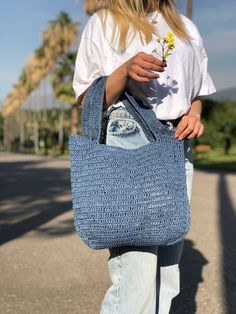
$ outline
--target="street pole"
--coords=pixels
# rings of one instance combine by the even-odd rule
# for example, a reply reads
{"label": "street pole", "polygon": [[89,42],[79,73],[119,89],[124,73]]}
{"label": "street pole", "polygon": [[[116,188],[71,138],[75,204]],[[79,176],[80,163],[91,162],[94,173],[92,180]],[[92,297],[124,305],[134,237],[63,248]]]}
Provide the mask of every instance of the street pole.
{"label": "street pole", "polygon": [[193,12],[192,8],[193,10],[192,5],[192,0],[186,0],[186,16],[190,19],[192,19],[192,10]]}

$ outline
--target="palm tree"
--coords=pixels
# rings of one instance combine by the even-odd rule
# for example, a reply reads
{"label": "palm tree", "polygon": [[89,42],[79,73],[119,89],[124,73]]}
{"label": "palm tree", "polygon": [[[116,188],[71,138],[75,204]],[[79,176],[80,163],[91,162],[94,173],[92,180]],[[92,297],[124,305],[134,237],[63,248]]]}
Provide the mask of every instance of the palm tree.
{"label": "palm tree", "polygon": [[[17,83],[4,101],[3,106],[2,114],[5,118],[10,115],[13,114],[18,107],[22,106],[33,90],[37,88],[41,80],[42,80],[50,73],[58,58],[69,50],[72,45],[76,43],[78,35],[78,23],[72,22],[72,21],[66,12],[61,12],[56,20],[51,21],[49,27],[42,33],[43,41],[42,46],[33,53],[22,72]],[[36,135],[35,139],[36,145],[37,141]],[[37,145],[34,146],[37,151]],[[36,124],[36,128],[37,130],[37,122]],[[37,135],[36,129],[35,133]]]}
{"label": "palm tree", "polygon": [[[74,70],[74,66],[76,57],[76,52],[69,52],[58,60],[57,64],[54,69],[52,73],[52,77],[51,79],[53,90],[55,96],[59,101],[62,106],[61,117],[61,133],[62,131],[62,126],[64,115],[64,107],[63,105],[68,104],[72,104],[72,108],[71,119],[72,120],[71,127],[71,133],[78,133],[78,109],[77,104],[75,100],[74,92],[72,86],[72,82]],[[63,135],[61,135],[61,139],[60,144],[64,143],[63,142]]]}
{"label": "palm tree", "polygon": [[[55,97],[58,99],[61,105],[60,123],[59,138],[59,142],[62,152],[64,149],[63,133],[64,115],[64,104],[69,103],[73,103],[73,108],[72,112],[74,113],[76,109],[73,90],[71,84],[73,78],[73,74],[75,59],[75,53],[68,53],[66,56],[57,62],[56,68],[53,72],[52,84]],[[59,16],[54,20],[50,21],[50,26],[47,31],[44,32],[43,35],[44,42],[49,43],[49,44],[57,54],[63,55],[68,51],[72,43],[74,43],[77,41],[78,33],[78,23],[72,22],[72,21],[66,12],[60,12]],[[72,124],[74,126],[76,126],[75,119],[74,117]],[[75,117],[76,113],[72,116]]]}
{"label": "palm tree", "polygon": [[[30,58],[27,63],[24,70],[25,74],[21,77],[27,82],[27,89],[25,84],[22,85],[20,79],[17,85],[21,91],[22,97],[19,98],[18,104],[13,106],[10,97],[6,98],[3,105],[3,116],[6,116],[12,113],[19,106],[21,106],[28,96],[31,91],[36,88],[42,79],[51,71],[57,60],[59,56],[65,53],[69,50],[70,46],[74,44],[77,40],[78,34],[78,23],[72,22],[72,21],[66,12],[61,12],[56,20],[51,21],[49,27],[42,33],[43,42],[42,46],[35,51]],[[23,88],[27,92],[23,94]],[[10,95],[12,94],[10,91]]]}
{"label": "palm tree", "polygon": [[75,22],[72,21],[69,16],[66,12],[62,11],[55,20],[50,21],[49,24],[50,25],[47,30],[43,32],[42,37],[45,44],[45,45],[50,47],[53,49],[55,56],[55,60],[54,58],[55,62],[59,56],[67,52],[72,44],[76,43],[78,35],[78,27],[79,23]]}

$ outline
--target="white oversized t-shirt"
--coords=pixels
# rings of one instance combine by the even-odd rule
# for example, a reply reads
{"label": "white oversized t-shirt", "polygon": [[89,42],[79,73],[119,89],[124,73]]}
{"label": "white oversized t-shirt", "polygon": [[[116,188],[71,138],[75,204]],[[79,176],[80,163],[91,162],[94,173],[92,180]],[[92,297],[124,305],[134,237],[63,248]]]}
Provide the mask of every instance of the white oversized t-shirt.
{"label": "white oversized t-shirt", "polygon": [[[188,44],[182,41],[175,36],[175,47],[171,54],[167,60],[167,66],[164,72],[159,72],[160,77],[156,79],[152,79],[147,83],[138,82],[132,79],[129,80],[126,88],[134,97],[151,105],[158,119],[176,119],[189,111],[193,99],[198,96],[211,94],[215,92],[215,87],[208,72],[207,66],[208,58],[204,48],[202,39],[195,24],[189,19],[182,14],[181,17],[189,34],[192,38]],[[148,44],[143,44],[138,34],[125,50],[119,51],[117,43],[111,45],[112,19],[110,15],[107,21],[106,32],[104,33],[102,23],[97,13],[93,14],[89,19],[83,31],[77,55],[73,83],[73,88],[77,98],[88,88],[95,79],[101,76],[109,75],[123,63],[141,51],[151,54],[155,48],[161,48],[155,40],[158,37],[165,37],[168,32],[172,32],[161,13],[154,12],[148,15],[150,22],[154,17],[157,22],[155,26],[158,32],[153,34],[153,40]],[[118,102],[109,107],[108,112],[113,107],[123,106],[122,102]],[[154,57],[159,57],[153,53]]]}

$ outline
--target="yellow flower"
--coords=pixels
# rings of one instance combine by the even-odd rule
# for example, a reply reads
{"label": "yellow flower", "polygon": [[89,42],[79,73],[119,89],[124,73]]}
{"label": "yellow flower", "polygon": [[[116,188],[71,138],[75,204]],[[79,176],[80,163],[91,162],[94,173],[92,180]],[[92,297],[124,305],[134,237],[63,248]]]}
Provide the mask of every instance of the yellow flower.
{"label": "yellow flower", "polygon": [[163,56],[163,57],[165,60],[168,56],[169,55],[168,52],[165,52]]}
{"label": "yellow flower", "polygon": [[167,50],[172,51],[175,47],[175,45],[173,43],[171,46],[170,44],[167,48]]}
{"label": "yellow flower", "polygon": [[169,39],[173,39],[174,41],[174,34],[170,32],[168,32],[167,36]]}
{"label": "yellow flower", "polygon": [[155,49],[151,52],[156,53],[164,60],[162,61],[166,62],[166,58],[172,53],[168,53],[171,51],[175,48],[175,43],[174,34],[170,32],[168,32],[166,36],[162,38],[157,38],[156,40],[160,45],[162,49],[162,55],[160,55],[157,51],[157,49]]}

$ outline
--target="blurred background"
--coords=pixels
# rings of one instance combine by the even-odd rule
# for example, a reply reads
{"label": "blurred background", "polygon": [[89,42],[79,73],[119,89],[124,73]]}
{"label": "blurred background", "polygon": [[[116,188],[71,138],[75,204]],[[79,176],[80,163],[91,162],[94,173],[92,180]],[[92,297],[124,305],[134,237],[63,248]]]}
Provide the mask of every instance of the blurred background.
{"label": "blurred background", "polygon": [[[69,133],[80,133],[80,111],[77,107],[72,87],[72,81],[75,61],[80,35],[88,18],[83,9],[83,1],[50,1],[24,0],[20,2],[12,0],[8,2],[0,2],[0,13],[1,39],[0,62],[1,69],[0,76],[0,151],[4,151],[46,155],[68,155],[67,140]],[[203,116],[206,127],[206,133],[199,139],[193,141],[195,146],[196,165],[222,167],[232,170],[235,166],[235,134],[236,108],[235,104],[236,94],[235,71],[236,67],[235,54],[236,50],[235,35],[235,1],[217,2],[210,0],[204,1],[177,1],[182,13],[188,15],[196,23],[202,35],[209,58],[209,70],[217,89],[217,93],[205,100]]]}
{"label": "blurred background", "polygon": [[[108,253],[104,250],[95,253],[86,247],[74,233],[69,179],[68,144],[69,134],[81,133],[81,108],[77,106],[72,86],[75,60],[81,34],[89,17],[84,10],[84,0],[0,0],[0,183],[0,240],[1,246],[0,263],[2,271],[0,283],[0,313],[98,313],[101,301],[110,284],[107,268]],[[205,125],[204,136],[193,140],[193,154],[196,171],[193,192],[192,210],[193,220],[192,230],[186,242],[182,265],[182,293],[176,300],[173,313],[220,313],[236,313],[236,251],[235,247],[236,231],[235,221],[236,147],[236,2],[232,0],[226,2],[211,0],[177,0],[179,10],[193,20],[200,32],[209,58],[208,68],[217,90],[215,94],[204,98],[202,119]]]}

